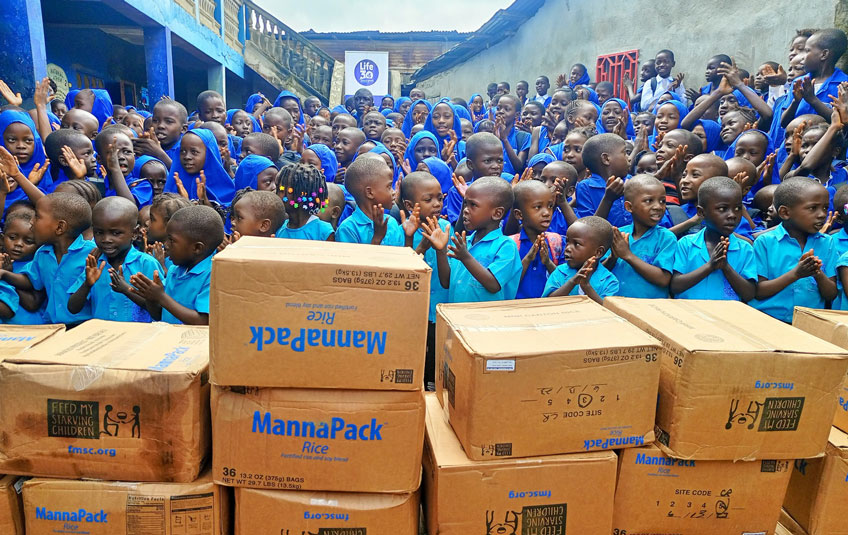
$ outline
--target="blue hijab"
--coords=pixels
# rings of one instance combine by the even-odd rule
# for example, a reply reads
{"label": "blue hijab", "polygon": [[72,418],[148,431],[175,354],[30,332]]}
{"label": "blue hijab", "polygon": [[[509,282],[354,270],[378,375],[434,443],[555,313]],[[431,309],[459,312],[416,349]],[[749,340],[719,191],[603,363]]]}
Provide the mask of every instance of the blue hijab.
{"label": "blue hijab", "polygon": [[408,97],[401,97],[395,101],[394,106],[392,111],[400,113],[399,112],[401,105],[406,102],[410,101],[412,100]]}
{"label": "blue hijab", "polygon": [[[42,141],[39,135],[36,127],[29,114],[26,112],[14,110],[7,110],[0,113],[0,141],[5,147],[5,138],[4,134],[9,125],[13,123],[21,123],[27,126],[32,133],[34,140],[33,154],[29,161],[24,164],[19,164],[19,169],[24,176],[28,176],[36,164],[44,165],[46,157]],[[7,207],[19,200],[27,198],[22,188],[18,187],[7,195],[5,205]],[[50,172],[44,174],[42,180],[39,184],[39,189],[45,191],[49,191],[53,182]]]}
{"label": "blue hijab", "polygon": [[91,112],[98,120],[98,128],[101,129],[106,121],[111,118],[113,111],[113,104],[109,93],[104,89],[92,89],[94,96],[94,100]]}
{"label": "blue hijab", "polygon": [[274,167],[274,163],[271,160],[264,156],[254,154],[250,154],[243,159],[239,165],[236,172],[234,182],[234,187],[236,191],[249,187],[256,189],[258,185],[257,178],[261,172],[270,167]]}
{"label": "blue hijab", "polygon": [[[587,90],[589,92],[589,96],[588,101],[589,101],[595,104],[599,104],[599,98],[597,92],[593,89],[587,85],[584,85],[582,88]],[[581,88],[576,88],[579,89]]]}
{"label": "blue hijab", "polygon": [[136,112],[144,118],[146,119],[152,117],[152,113],[146,110],[138,110],[137,108]]}
{"label": "blue hijab", "polygon": [[539,153],[529,159],[526,167],[531,168],[540,163],[548,164],[553,162],[557,159],[554,156],[548,153]]}
{"label": "blue hijab", "polygon": [[[754,131],[759,132],[765,136],[767,140],[767,145],[764,158],[775,152],[775,145],[773,140],[769,137],[768,133],[758,129],[754,130],[747,130],[739,134],[739,135],[728,148],[724,156],[725,161],[735,157],[735,150],[739,139],[748,132]],[[777,170],[777,166],[775,164],[775,170]]]}
{"label": "blue hijab", "polygon": [[568,82],[568,86],[573,89],[579,85],[588,85],[591,81],[588,72],[588,68],[587,70],[584,65],[584,72],[582,76],[576,81],[572,83],[571,81]]}
{"label": "blue hijab", "polygon": [[[252,133],[261,132],[263,131],[258,121],[252,114],[248,113],[252,123],[253,127]],[[231,109],[227,111],[226,124],[231,125],[233,117],[235,113],[243,110],[235,109]]]}
{"label": "blue hijab", "polygon": [[461,119],[465,119],[470,121],[472,120],[471,115],[469,111],[466,107],[459,104],[455,104],[451,103],[451,105],[454,109],[455,114]]}
{"label": "blue hijab", "polygon": [[383,143],[379,142],[375,142],[376,144],[375,148],[372,149],[368,152],[378,154],[388,154],[392,163],[393,179],[393,188],[397,180],[400,175],[400,168],[397,164],[396,160],[394,156],[391,152]]}
{"label": "blue hijab", "polygon": [[[437,145],[440,155],[446,141],[450,140],[449,134],[443,138],[438,135],[432,121],[432,109],[431,112],[427,117],[424,124],[424,130],[433,134],[438,140]],[[456,108],[446,99],[444,99],[435,106],[445,104],[450,107],[453,115],[453,124],[452,128],[457,137],[458,141],[462,139],[462,132],[460,118],[457,113]]]}
{"label": "blue hijab", "polygon": [[261,103],[264,97],[261,93],[254,93],[248,97],[246,104],[244,108],[245,111],[252,115],[254,111],[254,107],[258,104]]}
{"label": "blue hijab", "polygon": [[704,152],[711,153],[717,150],[724,148],[723,143],[720,136],[721,126],[718,122],[711,120],[699,119],[698,122],[703,128],[705,132],[707,140],[706,147],[704,148]]}
{"label": "blue hijab", "polygon": [[390,114],[393,113],[393,110],[388,108],[382,109],[380,113],[385,117],[386,117]]}
{"label": "blue hijab", "polygon": [[[129,176],[126,177],[126,181],[131,193],[135,199],[136,204],[139,208],[151,204],[154,195],[152,183],[148,180],[141,178],[141,171],[144,166],[152,161],[159,162],[164,168],[164,163],[157,159],[151,156],[144,155],[136,158],[134,166]],[[112,188],[107,174],[104,178],[105,196],[116,196],[117,192]]]}
{"label": "blue hijab", "polygon": [[55,124],[57,125],[61,125],[61,121],[53,112],[48,109],[46,112],[51,126],[51,131],[54,131],[58,129],[53,126]]}
{"label": "blue hijab", "polygon": [[747,107],[752,108],[750,101],[746,98],[740,90],[734,89],[732,93],[735,96],[740,107]]}
{"label": "blue hijab", "polygon": [[[673,129],[678,129],[684,118],[688,115],[689,111],[688,107],[683,103],[678,100],[671,100],[665,102],[660,106],[655,108],[655,114],[661,106],[667,104],[672,105],[676,108],[679,114],[679,118],[678,125]],[[656,136],[657,132],[655,126],[654,130],[653,135]]]}
{"label": "blue hijab", "polygon": [[75,97],[80,91],[79,89],[69,90],[66,96],[64,102],[67,110],[74,108],[75,104]]}
{"label": "blue hijab", "polygon": [[[596,122],[596,128],[599,134],[602,133],[607,133],[602,121],[603,119],[602,112],[605,107],[612,102],[618,103],[627,118],[626,135],[630,138],[635,137],[635,131],[633,126],[629,108],[624,100],[617,98],[610,98],[603,105],[597,121]],[[547,130],[543,128],[542,131]]]}
{"label": "blue hijab", "polygon": [[[216,140],[212,132],[203,128],[198,128],[186,133],[183,138],[188,135],[194,135],[200,138],[206,148],[206,157],[203,169],[206,179],[207,195],[210,200],[229,207],[235,192],[233,180],[224,168]],[[173,161],[164,190],[166,192],[179,193],[174,178],[174,174],[178,173],[181,180],[189,195],[189,199],[197,199],[196,180],[200,174],[190,174],[183,168],[180,157],[178,156]]]}
{"label": "blue hijab", "polygon": [[293,93],[287,90],[282,90],[274,102],[273,106],[276,107],[280,106],[281,103],[284,98],[290,98],[294,99],[297,103],[298,108],[300,113],[300,118],[296,121],[300,126],[305,124],[304,114],[300,99]]}
{"label": "blue hijab", "polygon": [[420,162],[415,158],[414,150],[418,143],[423,139],[427,138],[433,141],[438,151],[439,143],[437,137],[427,130],[422,130],[414,135],[410,141],[407,147],[404,155],[404,159],[409,161],[413,173],[417,168]]}
{"label": "blue hijab", "polygon": [[312,144],[307,148],[316,154],[321,161],[322,169],[326,182],[334,182],[338,169],[338,162],[334,151],[325,145],[321,144]]}
{"label": "blue hijab", "polygon": [[451,168],[447,164],[437,157],[428,157],[423,162],[428,168],[430,173],[439,181],[442,193],[446,194],[453,186],[452,178],[453,172]]}
{"label": "blue hijab", "polygon": [[349,113],[346,108],[342,105],[338,105],[333,108],[332,107],[331,113],[347,114]]}
{"label": "blue hijab", "polygon": [[[410,107],[406,115],[401,129],[408,140],[411,135],[411,130],[414,124],[413,121],[413,113],[415,106],[421,103],[427,106],[428,112],[432,111],[433,106],[430,102],[422,99],[418,99]],[[427,117],[429,118],[429,112]],[[437,142],[437,147],[439,146]]]}

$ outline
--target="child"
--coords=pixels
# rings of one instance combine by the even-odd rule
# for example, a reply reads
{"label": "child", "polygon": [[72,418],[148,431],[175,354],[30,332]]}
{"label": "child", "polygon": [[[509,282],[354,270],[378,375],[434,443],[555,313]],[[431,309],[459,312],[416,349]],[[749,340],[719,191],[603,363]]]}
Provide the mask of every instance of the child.
{"label": "child", "polygon": [[349,114],[340,114],[333,119],[331,124],[332,136],[332,146],[334,146],[338,139],[338,134],[345,128],[358,128],[356,118]]}
{"label": "child", "polygon": [[300,159],[300,154],[296,151],[290,149],[290,140],[294,131],[292,115],[282,107],[274,107],[265,112],[262,125],[263,133],[270,135],[276,138],[281,156],[276,160],[276,164],[281,167],[290,163],[297,163]]}
{"label": "child", "polygon": [[254,154],[250,154],[243,159],[237,168],[234,181],[234,187],[237,191],[249,187],[255,190],[276,192],[276,181],[277,170],[272,160],[264,156]]}
{"label": "child", "polygon": [[521,110],[521,105],[517,97],[507,94],[499,98],[495,122],[495,133],[503,144],[504,158],[504,172],[510,174],[520,173],[524,169],[531,142],[531,137],[529,133],[517,130],[515,126],[516,117],[520,116]]}
{"label": "child", "polygon": [[263,133],[251,133],[246,136],[242,143],[240,158],[243,160],[250,155],[256,155],[263,156],[275,163],[280,156],[280,145],[276,139],[271,135]]}
{"label": "child", "polygon": [[677,239],[671,231],[659,225],[665,213],[665,189],[660,181],[649,175],[637,175],[626,182],[624,188],[624,208],[632,214],[633,223],[618,229],[613,229],[612,252],[615,260],[611,272],[619,280],[620,288],[618,295],[628,297],[651,298],[668,298],[668,287],[670,283],[677,246]]}
{"label": "child", "polygon": [[282,200],[273,191],[256,191],[248,189],[238,191],[231,207],[232,231],[240,236],[274,237],[283,225],[286,215]]}
{"label": "child", "polygon": [[603,217],[589,216],[578,220],[567,230],[564,260],[549,277],[543,292],[542,297],[554,297],[572,295],[586,295],[598,303],[602,303],[604,298],[619,293],[619,281],[598,261],[611,248],[613,227]]}
{"label": "child", "polygon": [[154,272],[152,280],[142,273],[134,274],[130,280],[132,291],[145,300],[149,311],[153,319],[175,324],[209,325],[209,289],[213,256],[224,237],[223,221],[215,210],[207,206],[197,205],[181,209],[172,216],[167,227],[167,249],[173,264],[163,286],[158,271]]}
{"label": "child", "polygon": [[384,207],[389,208],[393,201],[392,181],[393,177],[392,171],[379,156],[362,156],[351,164],[346,173],[345,186],[356,202],[356,208],[352,214],[340,224],[336,233],[336,241],[351,243],[370,243],[374,245],[405,246],[404,230],[398,223],[384,212]]}
{"label": "child", "polygon": [[[400,129],[396,128],[387,128],[383,133],[380,140],[393,154],[397,162],[403,162],[404,158],[404,153],[408,144],[407,140]],[[468,138],[464,136],[466,140]]]}
{"label": "child", "polygon": [[134,203],[122,197],[107,197],[96,205],[91,216],[97,255],[93,252],[87,256],[84,270],[68,290],[69,296],[67,307],[72,314],[79,313],[85,305],[90,305],[92,318],[126,322],[152,322],[143,299],[130,291],[129,280],[133,274],[140,273],[152,278],[156,271],[162,272],[162,265],[152,256],[132,248],[132,242],[138,219],[138,209]]}
{"label": "child", "polygon": [[775,191],[773,203],[781,222],[776,228],[759,236],[754,243],[754,252],[759,280],[755,300],[751,302],[752,306],[776,318],[788,323],[792,321],[794,306],[824,308],[826,302],[832,300],[837,296],[836,275],[836,253],[831,236],[819,232],[827,219],[829,199],[827,190],[818,182],[804,178],[792,178],[780,184]]}
{"label": "child", "polygon": [[676,94],[681,102],[686,101],[686,91],[682,82],[683,76],[679,74],[676,78],[671,78],[671,72],[675,64],[674,53],[669,50],[665,49],[658,52],[655,57],[654,66],[657,74],[642,86],[642,92],[640,104],[640,109],[645,111],[650,110],[654,107],[660,97],[665,93],[672,92]]}
{"label": "child", "polygon": [[333,135],[331,127],[328,125],[320,125],[314,127],[310,136],[311,145],[320,144],[330,147],[333,145]]}
{"label": "child", "polygon": [[[135,168],[135,156],[131,139],[123,130],[122,126],[115,125],[104,128],[95,139],[95,146],[97,150],[97,160],[106,171],[106,175],[104,178],[105,196],[119,195],[130,200],[140,207],[149,204],[153,197],[153,185],[147,180],[133,180],[132,176]],[[134,183],[133,187],[128,186],[130,182]]]}
{"label": "child", "polygon": [[[171,167],[164,191],[169,192],[178,192],[177,179],[181,181],[187,192],[190,199],[198,199],[202,192],[209,200],[223,206],[229,206],[235,191],[232,179],[224,168],[217,142],[213,133],[207,129],[197,128],[184,135],[180,142],[180,150],[179,157]],[[202,190],[197,187],[202,184]],[[205,178],[201,179],[201,172]]]}
{"label": "child", "polygon": [[562,142],[549,146],[548,150],[557,160],[561,160],[573,166],[577,172],[578,182],[586,177],[587,171],[583,159],[582,153],[585,142],[594,134],[590,131],[590,127],[578,128],[569,131]]}
{"label": "child", "polygon": [[167,237],[167,225],[174,213],[181,209],[192,205],[189,200],[177,194],[165,193],[154,197],[150,210],[150,219],[147,234],[147,252],[155,256],[165,269],[165,275],[173,264],[165,254],[163,245]]}
{"label": "child", "polygon": [[261,127],[257,119],[243,110],[239,109],[232,109],[227,111],[227,118],[226,123],[232,127],[232,130],[237,137],[243,138],[254,132],[261,132]]}
{"label": "child", "polygon": [[[131,190],[138,187],[140,181],[147,181],[150,185],[152,189],[151,202],[153,196],[161,194],[164,190],[164,186],[167,180],[168,173],[168,169],[162,161],[150,156],[140,156],[135,159],[135,164],[131,176],[131,182],[128,184]],[[149,206],[149,202],[142,206],[142,208]]]}
{"label": "child", "polygon": [[472,233],[466,238],[466,231],[456,232],[451,239],[452,245],[448,245],[449,235],[432,220],[425,227],[425,236],[436,251],[439,277],[442,287],[448,289],[448,301],[452,303],[490,301],[515,299],[522,269],[518,249],[513,240],[503,234],[499,224],[515,201],[510,183],[498,177],[482,177],[474,181],[466,190],[462,213],[464,228]]}
{"label": "child", "polygon": [[[21,201],[15,206],[21,206],[21,210],[7,210],[3,234],[3,250],[12,264],[12,272],[21,273],[32,260],[38,246],[36,242],[32,226],[32,221],[35,214],[34,209],[25,201]],[[8,283],[0,281],[0,287],[4,288],[2,294],[9,298],[4,300],[10,308],[13,314],[12,318],[6,318],[6,323],[24,325],[36,325],[44,323],[44,292],[16,290]]]}
{"label": "child", "polygon": [[[442,206],[441,186],[435,177],[425,172],[412,172],[401,180],[399,194],[400,202],[406,213],[413,213],[418,206],[420,221],[433,226],[437,225],[443,234],[450,236],[450,224],[439,217]],[[436,306],[440,303],[448,302],[449,292],[440,283],[437,253],[425,235],[426,230],[423,226],[414,233],[412,244],[418,254],[422,254],[426,263],[432,268],[430,284],[430,302],[428,318],[428,333],[424,380],[426,385],[435,381],[435,330]]]}
{"label": "child", "polygon": [[198,94],[196,101],[196,107],[200,121],[204,122],[211,121],[219,123],[223,126],[226,120],[226,106],[224,102],[224,98],[218,92],[211,90],[207,90]]}
{"label": "child", "polygon": [[419,164],[428,158],[439,156],[439,142],[435,134],[429,131],[425,130],[413,135],[405,150],[402,162],[408,162],[411,170],[414,171],[418,169]]}
{"label": "child", "polygon": [[835,255],[838,259],[843,254],[848,251],[848,208],[845,207],[848,205],[848,185],[841,185],[837,190],[833,197],[833,203],[835,215],[835,221],[841,228],[831,234],[835,250]]}
{"label": "child", "polygon": [[182,136],[187,130],[187,112],[184,106],[175,100],[166,99],[158,101],[153,107],[152,126],[152,136],[133,138],[133,146],[137,155],[147,155],[159,159],[170,169],[173,163],[179,156],[179,142]]}
{"label": "child", "polygon": [[791,103],[783,114],[781,122],[785,125],[798,115],[807,114],[817,114],[826,119],[831,117],[830,96],[837,96],[840,83],[848,81],[848,76],[835,66],[848,47],[848,39],[842,30],[830,28],[817,31],[806,40],[803,63],[807,75],[794,81]]}
{"label": "child", "polygon": [[327,209],[328,199],[327,183],[320,170],[310,165],[296,164],[284,167],[277,177],[277,195],[281,198],[288,217],[276,233],[277,238],[300,239],[326,241],[334,241],[335,233],[332,225],[320,219],[317,214]]}
{"label": "child", "polygon": [[366,140],[365,134],[359,128],[345,128],[339,132],[337,141],[333,147],[339,166],[346,169],[354,159],[358,149]]}
{"label": "child", "polygon": [[527,180],[518,183],[513,189],[514,197],[513,214],[520,224],[520,232],[509,237],[517,244],[522,266],[521,277],[516,296],[517,299],[541,297],[548,277],[563,260],[563,240],[560,234],[549,231],[555,206],[556,191],[539,180]]}
{"label": "child", "polygon": [[386,129],[386,120],[382,113],[375,111],[366,112],[362,122],[362,130],[368,140],[375,141],[380,141],[383,133]]}
{"label": "child", "polygon": [[36,211],[33,227],[36,242],[41,244],[30,263],[19,273],[0,269],[0,280],[6,281],[16,288],[25,291],[46,289],[47,297],[45,316],[48,323],[76,324],[91,318],[91,307],[86,303],[76,315],[68,310],[68,292],[84,269],[87,256],[95,246],[93,242],[85,240],[82,235],[83,231],[91,225],[91,207],[81,196],[67,193],[54,193],[41,197],[36,204]]}
{"label": "child", "polygon": [[82,179],[95,176],[96,162],[95,152],[91,140],[78,131],[62,129],[50,134],[45,141],[45,149],[51,162],[55,162],[51,171],[52,180],[43,180],[37,185],[44,191],[50,192],[59,184],[70,179]]}
{"label": "child", "polygon": [[[474,180],[484,176],[500,176],[503,171],[504,161],[503,147],[501,141],[491,133],[481,132],[471,136],[467,141],[466,148],[467,155],[465,163],[472,175],[471,180],[466,185],[470,187]],[[452,225],[456,226],[462,209],[463,199],[463,193],[455,186],[450,189],[445,197],[443,211]]]}
{"label": "child", "polygon": [[752,246],[747,242],[735,236],[734,232],[740,221],[743,208],[741,187],[729,177],[714,177],[703,181],[698,190],[698,214],[706,223],[706,227],[696,234],[682,237],[678,242],[670,288],[677,299],[739,300],[746,302],[754,298],[756,287],[756,265]]}
{"label": "child", "polygon": [[330,224],[334,230],[337,230],[341,216],[346,207],[346,201],[344,192],[341,186],[328,181],[327,185],[328,195],[328,202],[324,210],[318,213],[319,219]]}
{"label": "child", "polygon": [[543,75],[537,78],[535,82],[536,95],[533,100],[540,103],[547,108],[550,105],[552,97],[547,94],[550,87],[550,81],[548,77]]}
{"label": "child", "polygon": [[625,141],[619,136],[612,134],[600,134],[587,140],[583,147],[582,159],[591,176],[576,185],[576,202],[574,210],[578,218],[597,215],[606,219],[615,226],[623,226],[631,223],[631,215],[624,209],[620,191],[616,192],[606,186],[611,178],[626,179],[629,168],[629,163],[625,150]]}
{"label": "child", "polygon": [[[0,111],[0,139],[4,148],[17,159],[18,170],[25,176],[29,176],[36,165],[43,168],[46,158],[45,149],[36,127],[28,113],[15,110]],[[9,206],[16,201],[24,199],[25,194],[18,189],[11,192],[6,196],[5,207]],[[51,181],[48,174],[47,184]]]}
{"label": "child", "polygon": [[[678,238],[687,234],[695,233],[701,229],[703,219],[698,210],[698,194],[701,184],[707,179],[718,176],[725,176],[729,175],[727,163],[718,156],[711,154],[701,154],[691,158],[687,163],[682,177],[679,182],[679,208],[669,207],[669,213],[674,225],[670,230]],[[682,210],[682,214],[677,213]]]}
{"label": "child", "polygon": [[99,130],[100,125],[96,117],[87,111],[77,108],[71,108],[62,119],[61,129],[70,129],[78,131],[93,141]]}

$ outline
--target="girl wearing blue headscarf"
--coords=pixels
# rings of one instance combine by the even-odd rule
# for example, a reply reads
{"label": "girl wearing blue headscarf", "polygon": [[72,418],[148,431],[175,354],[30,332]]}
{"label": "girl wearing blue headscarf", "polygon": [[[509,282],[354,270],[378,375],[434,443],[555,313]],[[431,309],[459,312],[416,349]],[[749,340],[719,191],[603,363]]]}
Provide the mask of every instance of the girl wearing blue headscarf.
{"label": "girl wearing blue headscarf", "polygon": [[77,89],[69,90],[64,100],[67,111],[75,107],[75,97],[81,90]]}
{"label": "girl wearing blue headscarf", "polygon": [[322,171],[327,182],[334,182],[338,171],[338,161],[334,151],[325,145],[323,144],[314,144],[303,150],[305,155],[310,151],[316,155],[320,162],[320,168]]}
{"label": "girl wearing blue headscarf", "polygon": [[463,147],[459,147],[462,137],[462,132],[460,119],[454,108],[446,99],[444,99],[435,106],[427,117],[424,123],[424,130],[433,134],[438,141],[438,150],[443,160],[448,160],[450,156],[443,153],[445,143],[451,140],[450,133],[452,130],[458,140],[453,152],[456,156],[457,161],[464,157],[464,143],[462,143]]}
{"label": "girl wearing blue headscarf", "polygon": [[107,120],[112,118],[113,110],[113,104],[109,93],[104,89],[92,89],[94,96],[94,100],[91,112],[98,120],[99,127],[101,130]]}
{"label": "girl wearing blue headscarf", "polygon": [[432,104],[425,100],[419,99],[414,102],[407,111],[401,130],[408,139],[411,137],[411,130],[414,125],[424,123],[432,110]]}
{"label": "girl wearing blue headscarf", "polygon": [[431,174],[438,180],[443,194],[447,194],[453,185],[452,179],[453,171],[450,166],[440,159],[436,157],[429,157],[423,160],[423,162],[426,166]]}
{"label": "girl wearing blue headscarf", "polygon": [[393,108],[393,112],[400,113],[405,116],[405,111],[401,111],[402,106],[406,103],[411,103],[411,98],[403,96],[397,99],[394,104]]}
{"label": "girl wearing blue headscarf", "polygon": [[469,102],[469,109],[472,119],[472,123],[476,123],[488,117],[484,100],[481,94],[476,93],[471,95]]}
{"label": "girl wearing blue headscarf", "polygon": [[[0,113],[0,133],[3,145],[7,151],[17,158],[19,171],[27,178],[37,164],[43,167],[46,157],[42,141],[37,131],[35,124],[27,112],[9,109]],[[6,207],[18,200],[25,199],[26,195],[20,187],[6,195]],[[43,190],[48,187],[52,181],[48,172],[42,179],[39,188]]]}
{"label": "girl wearing blue headscarf", "polygon": [[674,129],[678,129],[687,115],[689,111],[687,106],[678,100],[670,100],[660,105],[657,109],[653,134],[649,138],[649,145],[653,146],[659,132],[667,133]]}
{"label": "girl wearing blue headscarf", "polygon": [[622,99],[614,98],[610,98],[603,104],[596,126],[598,133],[615,133],[615,129],[623,122],[622,119],[626,119],[625,134],[628,140],[636,137],[628,105]]}
{"label": "girl wearing blue headscarf", "polygon": [[250,154],[243,159],[237,168],[234,181],[234,186],[236,191],[249,187],[255,190],[276,192],[275,180],[277,173],[276,168],[271,160],[264,156],[254,154]]}
{"label": "girl wearing blue headscarf", "polygon": [[266,98],[260,93],[254,93],[248,97],[244,110],[250,114],[254,114],[257,107]]}
{"label": "girl wearing blue headscarf", "polygon": [[721,126],[718,122],[706,119],[699,119],[692,131],[701,138],[704,143],[704,153],[712,153],[719,150],[726,151],[726,147],[722,141],[720,136]]}
{"label": "girl wearing blue headscarf", "polygon": [[178,175],[188,193],[190,199],[198,199],[196,182],[200,175],[200,171],[204,172],[206,183],[206,190],[208,199],[220,205],[229,206],[235,192],[233,180],[224,168],[215,136],[211,131],[199,127],[185,134],[181,139],[179,157],[174,160],[164,189],[165,192],[179,193],[174,175]]}
{"label": "girl wearing blue headscarf", "polygon": [[390,162],[386,163],[390,163],[393,173],[393,188],[396,183],[400,175],[401,169],[397,163],[394,156],[391,152],[383,143],[379,142],[373,142],[377,145],[372,149],[368,152],[383,155],[388,155]]}
{"label": "girl wearing blue headscarf", "polygon": [[414,135],[410,141],[407,147],[404,155],[404,159],[409,162],[411,171],[414,172],[422,161],[429,157],[438,157],[439,153],[438,148],[438,141],[435,135],[428,131],[422,130]]}
{"label": "girl wearing blue headscarf", "polygon": [[580,86],[575,89],[578,99],[587,100],[595,104],[599,104],[599,99],[598,95],[596,91],[590,87],[586,86]]}
{"label": "girl wearing blue headscarf", "polygon": [[131,191],[137,187],[142,186],[141,181],[148,182],[152,189],[151,202],[153,196],[157,195],[162,193],[168,176],[168,168],[162,161],[154,157],[146,155],[137,156],[132,172],[128,181],[128,185]]}
{"label": "girl wearing blue headscarf", "polygon": [[232,126],[235,131],[235,135],[241,138],[246,137],[249,133],[256,132],[262,132],[262,129],[257,119],[252,115],[240,109],[231,109],[227,111],[226,124]]}
{"label": "girl wearing blue headscarf", "polygon": [[572,66],[568,82],[568,86],[573,89],[579,85],[588,85],[591,81],[586,66],[579,63]]}
{"label": "girl wearing blue headscarf", "polygon": [[[293,93],[287,90],[282,90],[274,102],[274,107],[282,107],[288,111],[289,111],[292,116],[295,123],[301,125],[305,125],[305,120],[300,99]],[[292,103],[292,102],[296,104],[296,110],[293,104],[285,105],[288,103]]]}

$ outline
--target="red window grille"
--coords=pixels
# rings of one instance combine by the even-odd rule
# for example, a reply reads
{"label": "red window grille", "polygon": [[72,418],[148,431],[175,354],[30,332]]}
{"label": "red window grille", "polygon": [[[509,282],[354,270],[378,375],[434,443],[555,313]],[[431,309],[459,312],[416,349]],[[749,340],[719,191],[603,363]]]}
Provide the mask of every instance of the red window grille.
{"label": "red window grille", "polygon": [[638,80],[637,76],[639,65],[639,54],[638,50],[632,50],[628,51],[598,56],[596,66],[596,74],[595,78],[596,82],[607,81],[612,82],[614,86],[614,96],[622,99],[629,104],[628,94],[624,86],[624,76],[629,75],[632,80]]}

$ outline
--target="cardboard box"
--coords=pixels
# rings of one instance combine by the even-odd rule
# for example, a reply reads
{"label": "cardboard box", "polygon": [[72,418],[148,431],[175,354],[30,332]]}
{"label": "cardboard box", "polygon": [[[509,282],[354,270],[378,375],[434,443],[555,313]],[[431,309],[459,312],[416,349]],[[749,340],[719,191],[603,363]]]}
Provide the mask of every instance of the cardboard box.
{"label": "cardboard box", "polygon": [[787,513],[784,508],[781,512],[780,519],[774,535],[810,535]]}
{"label": "cardboard box", "polygon": [[395,535],[418,535],[419,519],[419,492],[403,494],[367,494],[296,491],[273,491],[239,488],[234,490],[236,495],[236,512],[235,535],[298,535],[303,534],[340,535],[388,534]]}
{"label": "cardboard box", "polygon": [[264,489],[311,490],[348,492],[407,493],[419,489],[422,448],[424,430],[424,401],[422,391],[405,392],[308,389],[270,389],[214,386],[212,395],[214,476],[217,483],[231,486]]}
{"label": "cardboard box", "polygon": [[228,489],[213,484],[208,469],[203,477],[191,483],[140,483],[85,480],[31,479],[22,486],[27,535],[83,534],[90,535],[226,535],[230,533],[230,517]]}
{"label": "cardboard box", "polygon": [[164,323],[140,324],[91,320],[0,363],[0,421],[4,422],[0,436],[0,472],[38,476],[140,481],[192,481],[197,477],[208,452],[210,441],[208,366],[208,329],[204,327],[173,326]]}
{"label": "cardboard box", "polygon": [[622,450],[619,454],[619,467],[613,521],[613,533],[638,535],[771,534],[777,524],[785,492],[791,475],[792,461],[707,461],[674,459],[667,456],[654,444],[642,448]]}
{"label": "cardboard box", "polygon": [[740,302],[732,301],[654,300],[613,297],[604,301],[604,305],[662,341],[663,346],[657,418],[658,442],[667,454],[682,459],[717,460],[794,459],[816,457],[823,453],[834,416],[838,391],[848,368],[848,354],[845,350],[776,320]]}
{"label": "cardboard box", "polygon": [[242,386],[387,390],[422,390],[429,300],[430,268],[421,257],[408,248],[294,240],[243,238],[216,256],[213,262],[210,309],[212,383],[224,386]]}
{"label": "cardboard box", "polygon": [[[793,319],[793,326],[836,345],[844,349],[848,349],[848,311],[819,310],[800,307],[796,307]],[[833,425],[848,433],[848,375],[846,378],[838,397],[838,404]]]}
{"label": "cardboard box", "polygon": [[475,462],[467,457],[446,419],[434,394],[426,394],[427,418],[424,464],[425,513],[429,535],[509,534],[562,535],[568,534],[591,535],[610,535],[612,526],[613,499],[616,475],[616,455],[610,451],[591,452],[518,459],[495,459]]}
{"label": "cardboard box", "polygon": [[11,325],[5,324],[0,326],[0,360],[16,355],[48,339],[54,335],[65,330],[65,326],[61,324],[37,325]]}
{"label": "cardboard box", "polygon": [[24,535],[24,524],[23,507],[20,493],[23,482],[23,478],[11,475],[0,476],[0,533],[7,535]]}
{"label": "cardboard box", "polygon": [[437,392],[453,427],[468,456],[476,461],[498,457],[522,457],[638,446],[653,441],[657,390],[659,377],[659,342],[584,296],[487,303],[439,305],[437,316]]}
{"label": "cardboard box", "polygon": [[803,459],[795,461],[795,466],[784,503],[784,509],[811,535],[848,535],[848,524],[845,517],[848,512],[848,435],[834,427],[830,435],[825,457],[814,459]]}

